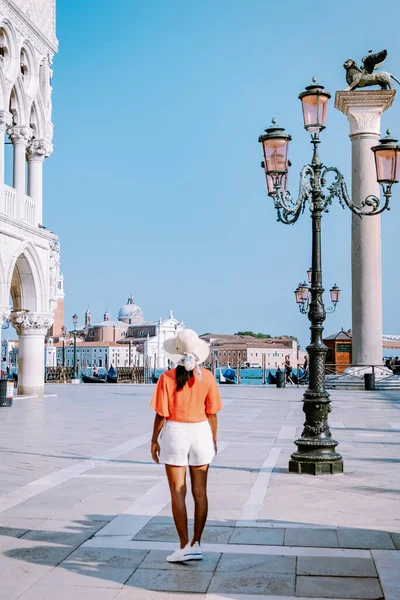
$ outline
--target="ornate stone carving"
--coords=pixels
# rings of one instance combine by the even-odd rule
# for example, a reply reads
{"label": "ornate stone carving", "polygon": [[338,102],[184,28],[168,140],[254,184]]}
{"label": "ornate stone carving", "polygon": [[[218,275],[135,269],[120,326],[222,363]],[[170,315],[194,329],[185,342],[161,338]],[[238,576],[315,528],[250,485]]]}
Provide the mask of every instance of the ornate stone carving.
{"label": "ornate stone carving", "polygon": [[386,91],[377,91],[372,90],[366,91],[349,92],[343,91],[336,93],[335,103],[335,107],[342,112],[348,117],[350,124],[350,135],[355,135],[363,133],[371,133],[376,135],[380,135],[380,120],[381,114],[391,106],[396,92],[394,90]]}
{"label": "ornate stone carving", "polygon": [[0,130],[6,131],[12,124],[12,114],[7,111],[1,111],[0,114]]}
{"label": "ornate stone carving", "polygon": [[14,145],[18,144],[22,144],[27,145],[32,138],[33,133],[31,128],[26,126],[14,126],[7,129],[7,133],[11,141]]}
{"label": "ornate stone carving", "polygon": [[54,321],[52,315],[48,314],[27,313],[27,312],[22,311],[12,313],[11,317],[11,321],[19,336],[40,335],[45,336],[48,330],[52,325]]}
{"label": "ornate stone carving", "polygon": [[49,157],[53,150],[52,144],[45,140],[37,140],[35,139],[30,142],[27,148],[27,155],[28,161],[32,162],[35,161],[39,162],[43,162],[45,158]]}
{"label": "ornate stone carving", "polygon": [[57,306],[57,285],[60,275],[60,245],[58,239],[53,239],[49,241],[50,249],[50,294],[49,307],[51,311],[55,310]]}
{"label": "ornate stone carving", "polygon": [[58,43],[55,34],[55,2],[52,0],[51,12],[47,10],[45,12],[47,16],[51,15],[53,26],[54,38],[50,39],[39,29],[33,23],[31,25],[19,8],[15,9],[14,6],[14,2],[10,2],[9,0],[0,0],[0,14],[10,20],[16,27],[23,37],[29,39],[35,47],[38,52],[43,56],[47,54],[49,50],[54,54],[58,51]]}

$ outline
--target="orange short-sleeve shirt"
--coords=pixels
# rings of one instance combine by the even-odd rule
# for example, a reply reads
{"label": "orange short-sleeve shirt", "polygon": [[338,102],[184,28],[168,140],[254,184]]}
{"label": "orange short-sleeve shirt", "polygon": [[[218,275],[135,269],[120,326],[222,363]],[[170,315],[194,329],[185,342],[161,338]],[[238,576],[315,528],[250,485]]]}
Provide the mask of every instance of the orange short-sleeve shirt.
{"label": "orange short-sleeve shirt", "polygon": [[199,380],[195,374],[188,382],[181,391],[176,392],[176,370],[174,369],[166,372],[162,374],[158,382],[150,405],[160,416],[164,417],[168,420],[183,422],[201,422],[207,420],[207,415],[215,414],[223,407],[217,384],[215,379],[211,372],[201,367],[202,381]]}

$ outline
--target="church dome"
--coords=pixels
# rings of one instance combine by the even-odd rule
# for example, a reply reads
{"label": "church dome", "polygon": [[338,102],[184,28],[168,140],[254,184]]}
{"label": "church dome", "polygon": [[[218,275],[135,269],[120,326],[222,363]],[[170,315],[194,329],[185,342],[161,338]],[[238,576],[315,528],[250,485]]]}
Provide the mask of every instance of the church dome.
{"label": "church dome", "polygon": [[121,307],[118,314],[118,320],[128,324],[139,324],[143,322],[144,318],[143,312],[140,307],[135,304],[134,299],[131,294],[128,299],[127,304]]}

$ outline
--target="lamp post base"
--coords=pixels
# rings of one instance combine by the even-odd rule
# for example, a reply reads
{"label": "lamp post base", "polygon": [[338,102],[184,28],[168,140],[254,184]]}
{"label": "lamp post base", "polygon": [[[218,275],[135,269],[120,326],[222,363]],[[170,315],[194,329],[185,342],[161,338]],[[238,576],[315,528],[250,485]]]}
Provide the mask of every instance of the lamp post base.
{"label": "lamp post base", "polygon": [[339,443],[330,438],[313,439],[301,438],[294,443],[298,446],[298,451],[292,454],[289,463],[289,472],[293,473],[314,475],[335,474],[343,473],[344,469],[342,456],[334,450]]}

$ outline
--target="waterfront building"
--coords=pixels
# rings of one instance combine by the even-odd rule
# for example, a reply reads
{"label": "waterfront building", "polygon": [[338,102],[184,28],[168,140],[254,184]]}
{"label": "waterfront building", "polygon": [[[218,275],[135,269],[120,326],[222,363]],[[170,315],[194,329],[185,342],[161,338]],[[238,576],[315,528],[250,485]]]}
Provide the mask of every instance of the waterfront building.
{"label": "waterfront building", "polygon": [[[76,350],[77,364],[80,368],[86,368],[96,366],[99,368],[104,368],[108,370],[111,366],[118,367],[125,367],[138,365],[143,366],[143,356],[138,354],[135,347],[124,346],[115,342],[86,342],[77,340]],[[61,341],[54,344],[56,352],[55,363],[47,366],[73,366],[73,340]],[[52,355],[50,354],[48,359],[52,360]]]}
{"label": "waterfront building", "polygon": [[[60,273],[60,247],[57,236],[46,228],[43,222],[43,164],[52,152],[53,127],[51,93],[52,60],[58,48],[55,30],[55,0],[0,0],[0,326],[6,321],[11,321],[18,335],[19,343],[18,394],[42,395],[44,388],[44,345],[45,337],[54,320],[54,311],[58,305]],[[11,174],[5,168],[6,149],[12,151],[13,165]]]}
{"label": "waterfront building", "polygon": [[210,361],[216,360],[220,366],[236,366],[239,362],[242,367],[261,368],[263,363],[263,355],[265,355],[266,365],[266,369],[284,368],[285,358],[289,354],[291,364],[293,368],[297,368],[297,365],[303,365],[306,353],[298,348],[297,341],[288,337],[274,338],[265,338],[259,339],[252,336],[231,335],[221,334],[207,334],[201,337],[210,345]]}
{"label": "waterfront building", "polygon": [[130,325],[125,337],[118,342],[122,345],[129,345],[135,348],[138,353],[143,355],[145,363],[154,367],[154,363],[157,369],[166,369],[168,366],[168,360],[163,347],[165,340],[169,339],[176,336],[178,332],[185,328],[182,320],[177,320],[173,315],[173,311],[171,310],[168,318],[155,321],[146,321],[141,324],[134,324]]}

